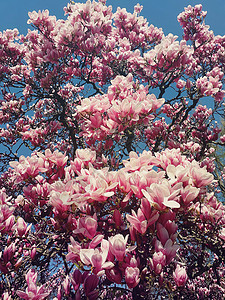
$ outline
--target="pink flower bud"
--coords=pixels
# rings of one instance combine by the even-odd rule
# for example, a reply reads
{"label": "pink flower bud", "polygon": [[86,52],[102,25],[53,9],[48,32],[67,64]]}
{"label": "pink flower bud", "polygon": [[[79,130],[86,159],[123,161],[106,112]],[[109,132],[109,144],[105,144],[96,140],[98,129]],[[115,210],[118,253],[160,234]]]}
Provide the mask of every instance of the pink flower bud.
{"label": "pink flower bud", "polygon": [[164,246],[166,242],[169,238],[169,235],[167,230],[165,229],[166,228],[161,225],[163,224],[157,223],[157,235],[160,241]]}
{"label": "pink flower bud", "polygon": [[179,265],[178,264],[175,270],[175,272],[173,272],[173,277],[175,282],[178,287],[183,286],[186,284],[188,277],[186,271],[187,270],[183,267],[179,267],[181,266]]}
{"label": "pink flower bud", "polygon": [[135,268],[131,267],[127,267],[125,271],[125,279],[127,284],[129,288],[133,288],[138,285],[138,284],[140,281],[139,274],[140,272],[138,268],[136,266]]}
{"label": "pink flower bud", "polygon": [[24,220],[22,219],[24,218],[19,217],[17,221],[17,225],[16,223],[18,235],[21,237],[25,234],[27,227],[27,226]]}
{"label": "pink flower bud", "polygon": [[61,286],[58,288],[57,295],[57,300],[61,300],[62,299],[62,295]]}
{"label": "pink flower bud", "polygon": [[129,265],[131,266],[129,267],[133,267],[133,268],[138,266],[138,263],[135,257],[133,257],[135,256],[131,257]]}
{"label": "pink flower bud", "polygon": [[89,297],[96,288],[98,284],[99,280],[97,276],[93,274],[94,275],[91,275],[87,276],[84,282],[84,290],[87,297],[89,298],[91,297]]}
{"label": "pink flower bud", "polygon": [[122,280],[122,275],[121,271],[118,267],[114,267],[111,269],[106,270],[106,275],[109,280],[118,284],[120,284]]}
{"label": "pink flower bud", "polygon": [[19,268],[23,260],[23,257],[20,257],[17,262],[16,262],[14,266],[15,268]]}
{"label": "pink flower bud", "polygon": [[119,261],[123,261],[125,255],[126,249],[126,245],[128,237],[128,234],[125,239],[124,236],[121,234],[117,234],[117,235],[110,237],[109,240],[110,249],[112,253],[116,258]]}
{"label": "pink flower bud", "polygon": [[78,290],[80,285],[83,281],[82,277],[82,273],[77,269],[73,272],[72,279],[71,281],[75,291],[77,291]]}
{"label": "pink flower bud", "polygon": [[113,215],[113,219],[116,225],[116,227],[120,227],[122,223],[121,212],[120,214],[119,210],[115,209]]}
{"label": "pink flower bud", "polygon": [[36,249],[37,249],[35,245],[33,245],[30,251],[30,256],[32,260],[33,260],[36,254]]}
{"label": "pink flower bud", "polygon": [[68,296],[70,292],[70,284],[68,274],[62,284],[66,295]]}
{"label": "pink flower bud", "polygon": [[191,81],[188,79],[187,78],[186,85],[186,89],[190,90],[191,88]]}

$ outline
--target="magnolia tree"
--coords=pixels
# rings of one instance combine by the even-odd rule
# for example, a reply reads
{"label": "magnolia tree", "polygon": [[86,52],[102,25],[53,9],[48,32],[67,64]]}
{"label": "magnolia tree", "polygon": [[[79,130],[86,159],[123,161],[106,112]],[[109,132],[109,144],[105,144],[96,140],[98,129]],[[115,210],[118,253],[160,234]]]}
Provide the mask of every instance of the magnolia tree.
{"label": "magnolia tree", "polygon": [[2,299],[164,299],[223,299],[225,291],[225,208],[221,201],[224,184],[223,164],[214,161],[216,147],[223,147],[225,140],[217,123],[224,114],[223,89],[225,66],[225,36],[215,36],[205,23],[206,14],[201,5],[189,6],[177,17],[184,33],[180,42],[174,34],[164,35],[162,30],[151,25],[140,15],[143,6],[135,5],[133,14],[119,7],[114,14],[104,0],[83,3],[70,3],[65,9],[65,21],[49,15],[48,10],[30,13],[28,22],[32,27],[26,35],[19,35],[18,30],[7,30],[0,34],[0,80],[1,84],[0,139],[1,143],[0,212],[0,294]]}

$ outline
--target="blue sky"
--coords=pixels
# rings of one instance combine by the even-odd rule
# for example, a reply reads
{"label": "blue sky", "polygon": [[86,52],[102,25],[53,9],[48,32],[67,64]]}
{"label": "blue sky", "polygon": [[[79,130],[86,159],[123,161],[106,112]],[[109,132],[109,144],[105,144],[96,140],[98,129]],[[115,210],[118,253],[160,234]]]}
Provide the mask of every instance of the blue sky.
{"label": "blue sky", "polygon": [[[115,11],[117,6],[124,7],[130,12],[133,12],[134,5],[139,2],[140,4],[144,6],[142,13],[143,16],[147,18],[149,22],[158,27],[162,27],[165,34],[172,33],[181,36],[182,32],[177,21],[177,15],[182,11],[184,7],[190,4],[193,5],[202,3],[203,9],[208,11],[206,22],[216,34],[225,35],[225,24],[224,20],[225,10],[225,0],[154,0],[107,0],[107,4],[113,6],[113,10]],[[49,9],[50,13],[55,15],[59,18],[63,18],[64,15],[63,8],[67,4],[68,0],[20,0],[22,1],[14,0],[0,0],[0,32],[8,28],[12,29],[17,27],[21,33],[25,34],[29,27],[26,22],[28,18],[28,11],[47,9]],[[79,2],[86,2],[84,1],[76,1]]]}

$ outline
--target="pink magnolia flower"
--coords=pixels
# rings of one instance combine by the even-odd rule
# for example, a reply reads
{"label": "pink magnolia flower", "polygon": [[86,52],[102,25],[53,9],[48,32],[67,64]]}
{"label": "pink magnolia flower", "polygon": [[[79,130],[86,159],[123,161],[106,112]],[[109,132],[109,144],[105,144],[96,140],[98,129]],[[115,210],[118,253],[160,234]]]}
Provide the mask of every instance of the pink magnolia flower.
{"label": "pink magnolia flower", "polygon": [[16,292],[19,297],[21,297],[21,299],[30,300],[41,300],[46,299],[50,292],[46,292],[45,287],[44,285],[38,286],[36,284],[37,278],[37,274],[34,269],[30,269],[26,275],[26,279],[28,287],[27,287],[25,292],[20,290],[19,290]]}
{"label": "pink magnolia flower", "polygon": [[188,169],[181,165],[176,166],[172,165],[168,165],[166,169],[166,172],[169,178],[170,184],[174,184],[176,182],[188,182],[189,178],[188,173]]}
{"label": "pink magnolia flower", "polygon": [[96,159],[96,153],[95,151],[91,151],[91,150],[87,148],[85,149],[77,149],[76,152],[76,157],[81,160],[84,164],[86,166],[88,166],[89,163],[94,163]]}
{"label": "pink magnolia flower", "polygon": [[67,253],[66,258],[68,261],[77,262],[80,260],[80,253],[81,247],[79,243],[75,241],[73,237],[70,237],[71,245],[68,246],[68,255]]}
{"label": "pink magnolia flower", "polygon": [[153,258],[149,260],[151,269],[155,271],[154,272],[157,274],[160,274],[161,273],[163,268],[166,264],[166,256],[162,251],[158,251],[153,254]]}
{"label": "pink magnolia flower", "polygon": [[10,207],[6,204],[0,204],[0,230],[2,233],[7,232],[9,232],[12,228],[15,222],[15,216],[13,215],[14,209],[13,207]]}
{"label": "pink magnolia flower", "polygon": [[156,240],[155,245],[155,249],[157,252],[161,252],[166,255],[166,263],[169,264],[176,255],[176,253],[179,248],[180,247],[176,244],[169,238],[165,243],[163,247],[162,243],[158,240]]}
{"label": "pink magnolia flower", "polygon": [[174,241],[175,241],[177,237],[177,232],[176,234],[178,227],[178,225],[174,222],[170,220],[168,220],[164,225],[164,226],[168,233],[171,240]]}
{"label": "pink magnolia flower", "polygon": [[138,285],[138,284],[140,281],[139,275],[140,271],[139,268],[135,267],[127,267],[125,270],[125,278],[126,284],[127,284],[129,288],[133,288]]}
{"label": "pink magnolia flower", "polygon": [[28,157],[20,156],[19,161],[20,162],[14,161],[10,162],[10,166],[13,168],[16,173],[16,181],[17,183],[22,181],[24,180],[28,180],[35,177],[41,172],[47,171],[47,170],[44,165],[44,161],[43,158],[39,158],[35,155],[30,156],[32,157]]}
{"label": "pink magnolia flower", "polygon": [[181,155],[181,153],[180,149],[166,149],[160,153],[159,152],[155,155],[158,160],[158,164],[165,170],[166,170],[167,166],[170,165],[178,166],[179,165],[183,166],[185,161],[185,156]]}
{"label": "pink magnolia flower", "polygon": [[[118,184],[117,182],[111,183],[112,180],[109,179],[113,177],[114,173],[108,171],[108,167],[100,170],[96,170],[91,166],[90,165],[89,170],[82,169],[81,172],[81,177],[80,177],[82,181],[81,184],[84,184],[85,194],[83,194],[84,199],[87,199],[89,202],[98,201],[102,202],[107,200],[109,196],[110,197],[114,195],[114,192],[115,188]],[[84,177],[87,181],[88,182],[84,182]]]}
{"label": "pink magnolia flower", "polygon": [[137,215],[133,209],[132,211],[132,215],[126,215],[127,220],[130,222],[130,223],[139,233],[143,234],[145,233],[147,229],[148,223],[141,209],[139,208],[137,213]]}
{"label": "pink magnolia flower", "polygon": [[104,235],[99,234],[95,236],[89,244],[89,247],[87,248],[93,248],[93,249],[97,247],[101,242],[102,244],[102,240],[103,242],[103,243],[105,242],[106,247],[105,245],[106,249],[107,248],[107,244],[104,239],[104,241],[103,240],[104,237]]}
{"label": "pink magnolia flower", "polygon": [[132,151],[129,154],[129,160],[123,160],[123,163],[125,167],[125,171],[131,171],[133,172],[139,170],[140,172],[141,168],[146,167],[146,169],[151,169],[153,165],[157,163],[158,161],[152,154],[150,151],[148,153],[145,149],[139,156],[136,152]]}
{"label": "pink magnolia flower", "polygon": [[176,196],[179,194],[180,190],[180,184],[177,189],[175,186],[172,189],[171,187],[167,181],[163,180],[162,181],[161,183],[152,183],[150,187],[147,187],[146,190],[142,190],[143,195],[149,200],[153,207],[154,207],[158,210],[165,210],[167,207],[172,208],[180,208],[180,204],[176,201]]}
{"label": "pink magnolia flower", "polygon": [[164,246],[167,262],[168,265],[176,255],[177,251],[179,248],[180,247],[176,244],[174,244],[174,242],[170,239],[168,239],[165,244]]}
{"label": "pink magnolia flower", "polygon": [[178,287],[183,286],[186,284],[188,277],[186,271],[187,270],[183,267],[182,267],[178,264],[176,267],[175,271],[173,273],[173,277],[175,282]]}
{"label": "pink magnolia flower", "polygon": [[34,259],[36,254],[37,249],[36,245],[32,245],[31,250],[30,248],[29,252],[31,259]]}
{"label": "pink magnolia flower", "polygon": [[88,238],[91,239],[95,236],[97,227],[97,217],[95,213],[93,216],[94,217],[88,216],[81,218],[79,218],[78,221],[77,230],[76,228],[73,232],[77,234],[82,234]]}
{"label": "pink magnolia flower", "polygon": [[207,172],[206,167],[200,168],[198,164],[196,162],[192,162],[192,164],[190,170],[190,174],[192,178],[194,186],[198,188],[208,185],[212,183],[214,178],[213,174]]}
{"label": "pink magnolia flower", "polygon": [[109,269],[106,270],[106,275],[109,280],[118,284],[120,284],[122,280],[123,275],[121,269],[119,267],[115,266],[113,268]]}
{"label": "pink magnolia flower", "polygon": [[23,218],[19,217],[17,221],[16,228],[17,226],[17,231],[20,237],[21,237],[25,234],[27,229],[27,225],[24,220]]}
{"label": "pink magnolia flower", "polygon": [[181,190],[181,196],[183,201],[185,205],[189,205],[194,199],[196,199],[199,193],[200,189],[192,186],[191,185],[187,185],[184,189]]}
{"label": "pink magnolia flower", "polygon": [[148,222],[148,226],[152,225],[153,224],[158,220],[159,216],[159,212],[155,210],[153,210],[151,209],[151,205],[149,201],[145,198],[142,198],[141,203],[141,210],[145,216]]}
{"label": "pink magnolia flower", "polygon": [[124,258],[126,253],[135,249],[135,247],[129,247],[127,250],[126,247],[127,242],[128,238],[128,235],[126,235],[125,239],[124,236],[122,234],[116,234],[116,235],[109,238],[109,245],[111,253],[113,254],[118,261],[123,261]]}
{"label": "pink magnolia flower", "polygon": [[130,185],[129,180],[130,174],[122,169],[120,169],[117,173],[116,171],[115,177],[113,179],[114,182],[118,182],[118,188],[123,192],[129,193],[130,189]]}
{"label": "pink magnolia flower", "polygon": [[[15,253],[16,249],[16,243],[14,243],[16,242],[12,243],[8,246],[5,246],[3,254],[3,259],[4,263],[8,263],[13,257]],[[1,254],[2,256],[2,251]]]}
{"label": "pink magnolia flower", "polygon": [[94,269],[94,273],[97,274],[104,269],[109,269],[113,267],[114,265],[112,262],[108,261],[106,261],[107,259],[109,248],[109,242],[105,240],[102,240],[101,247],[100,249],[96,248],[96,249],[91,248],[89,249],[81,249],[80,252],[80,258],[82,262],[86,265],[90,265],[91,264]]}
{"label": "pink magnolia flower", "polygon": [[141,198],[143,197],[142,189],[146,189],[146,187],[148,187],[153,183],[157,183],[165,176],[165,172],[161,171],[162,172],[157,172],[153,170],[148,171],[148,166],[143,166],[140,171],[136,171],[131,173],[129,178],[130,186],[132,190],[136,197]]}

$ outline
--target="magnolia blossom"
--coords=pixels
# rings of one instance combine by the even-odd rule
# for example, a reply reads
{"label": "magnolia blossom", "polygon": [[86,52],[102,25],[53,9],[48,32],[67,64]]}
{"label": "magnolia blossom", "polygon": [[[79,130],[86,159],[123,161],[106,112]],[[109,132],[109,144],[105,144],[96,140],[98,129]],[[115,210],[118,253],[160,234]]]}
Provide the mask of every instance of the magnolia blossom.
{"label": "magnolia blossom", "polygon": [[[150,205],[147,199],[142,199],[142,203],[141,208],[139,208],[137,213],[137,215],[133,209],[132,211],[132,215],[128,215],[127,213],[126,217],[129,222],[139,233],[144,234],[149,226],[155,223],[159,217],[159,215],[157,211],[152,212],[150,206]],[[147,216],[147,220],[146,218]]]}
{"label": "magnolia blossom", "polygon": [[151,186],[146,188],[146,190],[142,190],[143,195],[147,198],[154,207],[159,210],[165,210],[166,207],[173,208],[179,208],[180,206],[179,202],[175,201],[176,197],[179,193],[180,192],[179,188],[180,184],[177,189],[173,187],[174,188],[170,188],[169,184],[165,181],[162,181],[161,184],[156,183],[152,183]]}
{"label": "magnolia blossom", "polygon": [[27,225],[23,219],[24,218],[19,217],[17,221],[16,228],[17,226],[17,231],[20,237],[21,237],[28,231],[31,226],[26,227],[28,226]]}
{"label": "magnolia blossom", "polygon": [[197,164],[193,162],[191,167],[190,169],[190,173],[193,179],[192,178],[195,187],[196,186],[198,188],[208,185],[212,183],[214,178],[213,174],[211,174],[206,170],[206,166],[202,168],[200,168]]}
{"label": "magnolia blossom", "polygon": [[97,227],[97,217],[95,213],[93,217],[89,216],[84,217],[79,219],[78,222],[77,229],[74,230],[74,233],[80,233],[87,237],[91,239],[95,236]]}
{"label": "magnolia blossom", "polygon": [[140,272],[138,268],[136,267],[127,267],[125,271],[125,278],[127,285],[129,288],[133,288],[138,285],[138,284],[140,281],[139,274]]}
{"label": "magnolia blossom", "polygon": [[109,269],[113,267],[114,265],[112,262],[108,261],[106,261],[107,259],[109,249],[109,245],[108,241],[104,240],[102,240],[101,247],[100,249],[96,248],[97,249],[81,249],[80,252],[80,258],[83,263],[87,265],[89,265],[91,264],[94,269],[94,273],[97,274],[104,269]]}
{"label": "magnolia blossom", "polygon": [[176,267],[175,271],[173,273],[173,277],[175,282],[178,287],[183,286],[186,284],[188,277],[186,271],[187,270],[183,267],[182,267],[178,264]]}
{"label": "magnolia blossom", "polygon": [[154,272],[157,274],[160,274],[162,272],[163,268],[166,264],[166,256],[163,252],[159,251],[160,252],[155,252],[153,255],[152,259],[149,260],[151,269],[155,271]]}
{"label": "magnolia blossom", "polygon": [[136,247],[134,246],[126,248],[126,246],[128,239],[128,235],[126,235],[125,239],[124,236],[122,234],[116,234],[116,235],[109,238],[109,248],[111,252],[115,257],[118,261],[123,261],[124,258],[126,253],[135,249]]}
{"label": "magnolia blossom", "polygon": [[46,299],[46,298],[49,294],[49,292],[46,292],[45,287],[44,285],[38,286],[36,285],[37,277],[37,273],[35,272],[36,271],[32,269],[30,270],[29,270],[25,277],[26,277],[26,279],[28,287],[27,287],[25,292],[20,290],[17,291],[17,295],[23,299],[28,300],[37,299],[39,300]]}
{"label": "magnolia blossom", "polygon": [[68,246],[68,253],[66,257],[66,259],[69,261],[70,260],[74,262],[79,261],[80,259],[80,255],[81,245],[76,241],[75,241],[73,237],[70,237],[71,245]]}

